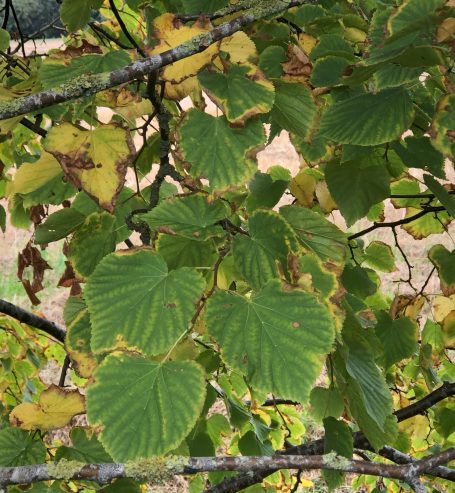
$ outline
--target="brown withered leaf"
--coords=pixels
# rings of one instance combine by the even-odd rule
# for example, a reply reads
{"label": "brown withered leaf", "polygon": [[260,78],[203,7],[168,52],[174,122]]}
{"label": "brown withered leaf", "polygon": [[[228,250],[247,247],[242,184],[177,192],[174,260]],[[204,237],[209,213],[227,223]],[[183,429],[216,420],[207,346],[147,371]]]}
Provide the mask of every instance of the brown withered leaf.
{"label": "brown withered leaf", "polygon": [[[32,246],[31,242],[29,241],[23,250],[18,255],[18,268],[17,275],[23,286],[29,298],[33,305],[37,305],[41,302],[36,295],[37,292],[41,291],[44,287],[42,283],[45,270],[52,268],[49,265],[42,257],[40,252],[36,247]],[[25,276],[25,271],[28,267],[32,267],[32,281]]]}

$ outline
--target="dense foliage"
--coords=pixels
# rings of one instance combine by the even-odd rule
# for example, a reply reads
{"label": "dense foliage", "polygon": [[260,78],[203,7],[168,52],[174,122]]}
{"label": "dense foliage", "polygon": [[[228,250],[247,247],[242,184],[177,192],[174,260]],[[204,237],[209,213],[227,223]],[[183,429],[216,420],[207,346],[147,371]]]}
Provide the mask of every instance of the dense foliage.
{"label": "dense foliage", "polygon": [[[0,145],[0,219],[2,229],[31,228],[30,242],[19,255],[18,275],[32,303],[37,305],[48,265],[41,254],[48,244],[58,241],[67,266],[59,285],[69,290],[63,314],[66,330],[1,301],[0,466],[19,466],[66,460],[77,461],[47,468],[53,482],[31,484],[31,491],[99,491],[100,484],[74,478],[84,463],[124,462],[151,456],[211,457],[216,455],[251,456],[324,456],[318,466],[331,490],[346,481],[343,471],[355,471],[352,487],[375,491],[449,491],[455,471],[442,465],[454,458],[455,423],[453,351],[455,347],[455,252],[452,238],[435,236],[449,230],[455,211],[453,171],[455,105],[453,63],[455,19],[454,0],[322,0],[318,1],[136,0],[62,0],[59,15],[68,32],[63,48],[25,59],[5,29],[1,30]],[[302,491],[311,485],[304,473],[290,470],[256,466],[255,473],[232,478],[232,473],[215,470],[190,477],[191,492],[278,491]],[[302,164],[294,176],[278,162],[266,171],[258,171],[257,154],[286,130]],[[398,236],[403,229],[412,241],[428,245],[419,282]],[[121,479],[101,491],[138,492],[141,481],[168,478],[129,470],[133,480]],[[64,367],[58,385],[44,386],[39,373],[50,359]],[[434,454],[435,460],[393,474],[389,461],[405,464]],[[391,288],[390,277],[401,263],[407,275]],[[148,73],[137,60],[149,58],[158,69]],[[10,491],[23,491],[5,480],[0,467],[0,479]],[[69,440],[52,430],[71,427]],[[386,217],[392,207],[402,214],[395,220]],[[323,440],[314,440],[313,427],[325,434]],[[393,233],[372,240],[375,230]],[[5,2],[4,14],[17,2]]]}

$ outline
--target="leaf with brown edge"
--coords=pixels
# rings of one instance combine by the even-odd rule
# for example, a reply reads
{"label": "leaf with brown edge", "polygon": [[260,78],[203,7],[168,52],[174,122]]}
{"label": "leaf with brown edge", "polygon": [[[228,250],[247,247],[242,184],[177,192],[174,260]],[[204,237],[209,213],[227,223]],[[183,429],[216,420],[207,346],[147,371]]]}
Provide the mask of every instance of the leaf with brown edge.
{"label": "leaf with brown edge", "polygon": [[438,272],[442,291],[445,296],[449,296],[455,293],[455,250],[451,251],[447,250],[443,245],[437,244],[430,249],[428,256],[430,260],[436,268]]}
{"label": "leaf with brown edge", "polygon": [[45,149],[53,155],[60,163],[67,176],[76,187],[81,188],[88,194],[103,208],[112,213],[115,207],[116,200],[124,184],[127,168],[133,158],[135,151],[132,139],[128,130],[114,124],[102,125],[93,130],[83,130],[69,123],[64,123],[50,129],[44,143]]}
{"label": "leaf with brown edge", "polygon": [[[152,38],[159,40],[159,44],[149,51],[149,55],[159,54],[169,50],[189,40],[195,36],[210,32],[211,24],[202,19],[197,20],[192,26],[184,25],[174,14],[166,13],[154,19]],[[179,83],[186,79],[199,73],[205,66],[209,64],[219,51],[219,43],[214,43],[204,51],[178,61],[165,67],[163,71],[162,77],[166,82]]]}
{"label": "leaf with brown edge", "polygon": [[12,425],[27,430],[39,429],[45,431],[60,428],[67,425],[75,415],[85,413],[85,398],[76,390],[67,390],[52,384],[48,389],[44,390],[41,394],[38,403],[24,402],[15,407],[10,415],[10,421]]}

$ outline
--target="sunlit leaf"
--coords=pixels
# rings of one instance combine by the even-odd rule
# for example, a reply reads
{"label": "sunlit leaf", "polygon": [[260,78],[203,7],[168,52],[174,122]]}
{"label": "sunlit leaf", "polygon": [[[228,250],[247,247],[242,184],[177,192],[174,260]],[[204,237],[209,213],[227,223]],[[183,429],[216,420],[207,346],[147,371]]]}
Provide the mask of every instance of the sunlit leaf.
{"label": "sunlit leaf", "polygon": [[285,398],[291,398],[305,402],[315,379],[320,371],[323,357],[331,348],[334,336],[334,329],[328,310],[312,296],[297,290],[293,291],[284,291],[278,281],[271,281],[260,291],[249,299],[234,293],[220,290],[209,300],[207,310],[207,322],[209,331],[220,343],[223,357],[228,364],[245,374],[252,386],[264,391],[271,392]]}
{"label": "sunlit leaf", "polygon": [[48,389],[44,390],[41,394],[38,403],[25,402],[20,404],[13,409],[10,415],[10,422],[14,425],[26,430],[33,430],[38,429],[45,431],[60,428],[68,424],[74,416],[85,412],[85,398],[76,390],[67,390],[52,384]]}
{"label": "sunlit leaf", "polygon": [[169,349],[188,328],[188,324],[195,311],[197,303],[204,288],[204,280],[194,269],[183,268],[169,272],[166,264],[160,255],[148,249],[142,250],[117,252],[109,255],[100,262],[88,281],[85,293],[92,326],[91,348],[96,354],[117,348],[131,347],[149,354],[159,354]]}
{"label": "sunlit leaf", "polygon": [[46,150],[55,156],[60,163],[66,174],[76,187],[82,188],[97,201],[99,205],[110,212],[114,210],[117,197],[123,187],[127,166],[131,162],[134,150],[129,131],[114,125],[104,125],[92,130],[82,130],[68,123],[64,123],[50,129],[44,143]]}

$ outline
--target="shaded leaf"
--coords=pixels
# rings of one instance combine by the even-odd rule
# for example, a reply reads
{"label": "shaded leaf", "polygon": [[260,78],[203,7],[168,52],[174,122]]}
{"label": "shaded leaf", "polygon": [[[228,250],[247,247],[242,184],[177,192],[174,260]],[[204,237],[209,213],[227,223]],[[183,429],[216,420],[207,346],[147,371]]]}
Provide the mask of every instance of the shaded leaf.
{"label": "shaded leaf", "polygon": [[428,252],[428,256],[430,260],[437,269],[439,276],[442,293],[446,296],[449,296],[455,292],[455,249],[451,252],[447,250],[445,246],[438,244],[432,247]]}
{"label": "shaded leaf", "polygon": [[161,455],[176,447],[190,432],[201,412],[205,396],[205,385],[204,372],[200,366],[192,362],[170,362],[160,363],[137,356],[122,354],[110,354],[97,369],[95,375],[95,383],[89,387],[87,394],[87,410],[89,419],[92,425],[104,425],[103,430],[100,435],[100,441],[115,461],[123,461],[134,458]]}
{"label": "shaded leaf", "polygon": [[12,467],[43,463],[46,457],[46,448],[42,440],[36,439],[29,433],[21,429],[5,427],[0,430],[0,466],[5,467]]}

